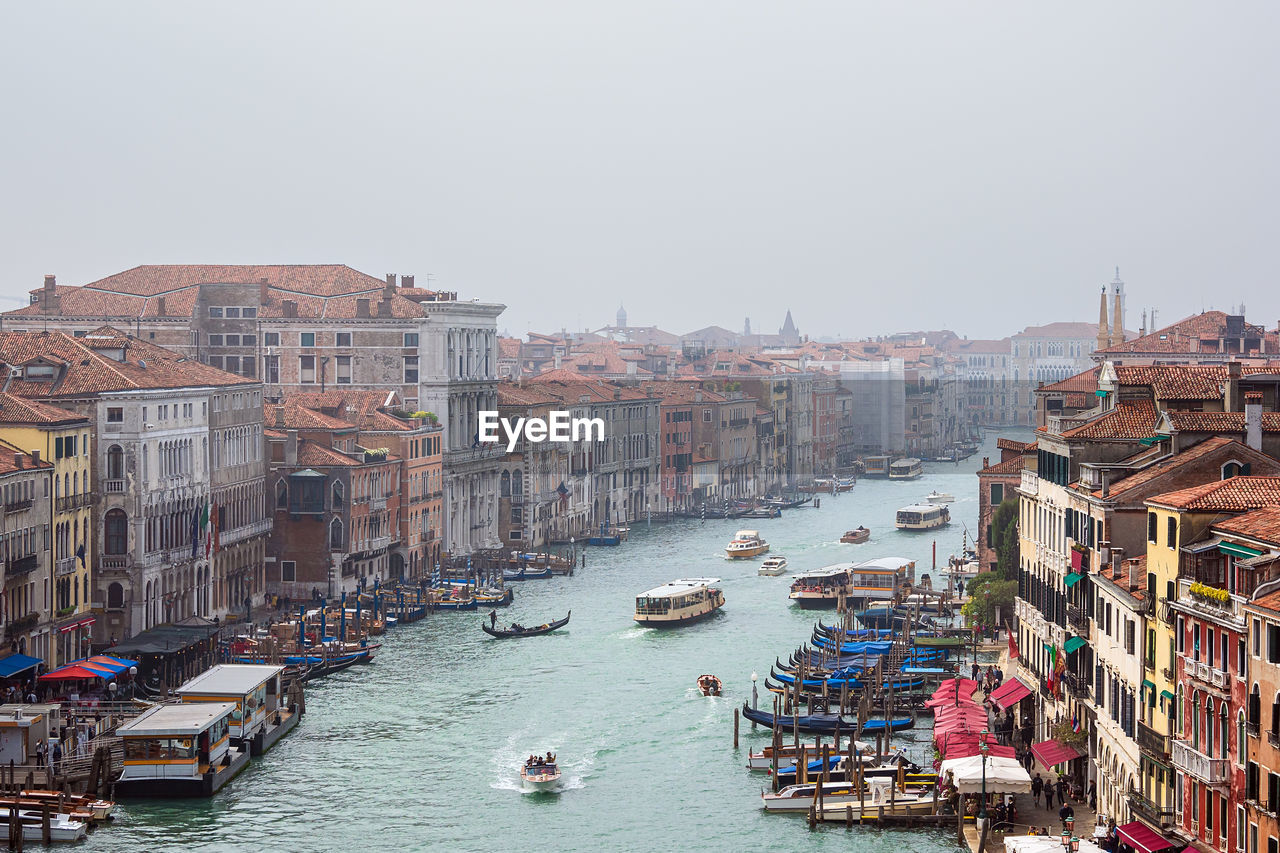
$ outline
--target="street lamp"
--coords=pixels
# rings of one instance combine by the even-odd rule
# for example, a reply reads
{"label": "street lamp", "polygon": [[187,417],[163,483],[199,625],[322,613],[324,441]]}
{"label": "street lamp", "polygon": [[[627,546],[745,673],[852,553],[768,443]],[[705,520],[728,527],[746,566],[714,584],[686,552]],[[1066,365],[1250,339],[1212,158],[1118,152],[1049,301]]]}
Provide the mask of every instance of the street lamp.
{"label": "street lamp", "polygon": [[757,706],[758,702],[757,684],[758,676],[757,672],[753,671],[750,676],[752,684],[752,706],[754,710]]}
{"label": "street lamp", "polygon": [[1064,853],[1078,853],[1081,840],[1073,835],[1070,827],[1065,827],[1062,833],[1061,840],[1064,849]]}
{"label": "street lamp", "polygon": [[980,741],[979,745],[982,762],[982,779],[981,800],[979,810],[977,817],[982,820],[984,826],[987,818],[986,805],[986,770],[987,758],[989,751],[989,747],[987,740],[989,733],[987,729],[983,729],[980,735]]}

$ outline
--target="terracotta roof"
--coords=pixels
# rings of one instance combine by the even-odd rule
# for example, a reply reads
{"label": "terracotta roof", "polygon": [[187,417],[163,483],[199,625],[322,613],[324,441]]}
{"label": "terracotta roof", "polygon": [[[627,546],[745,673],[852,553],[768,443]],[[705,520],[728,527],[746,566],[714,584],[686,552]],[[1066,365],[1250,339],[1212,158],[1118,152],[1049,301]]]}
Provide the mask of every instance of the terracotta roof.
{"label": "terracotta roof", "polygon": [[353,467],[360,466],[360,462],[345,454],[318,443],[301,438],[298,443],[297,464],[303,467],[330,467],[334,466]]}
{"label": "terracotta roof", "polygon": [[[258,384],[258,380],[239,376],[186,358],[176,353],[137,339],[110,328],[102,328],[80,338],[60,332],[0,332],[0,360],[10,365],[24,367],[42,362],[56,366],[51,380],[26,377],[10,382],[9,391],[19,396],[42,398],[78,396],[108,391]],[[123,360],[113,358],[114,351],[124,349]]]}
{"label": "terracotta roof", "polygon": [[8,393],[0,393],[0,423],[7,424],[38,425],[44,426],[65,425],[80,423],[88,423],[88,418],[54,406]]}
{"label": "terracotta roof", "polygon": [[[409,432],[416,428],[411,423],[385,410],[399,404],[399,396],[393,391],[369,389],[341,389],[322,392],[291,393],[284,401],[286,408],[285,420],[287,425],[294,428],[329,429],[349,429],[358,428],[363,431],[380,432]],[[310,427],[293,425],[290,418],[296,418],[300,423],[311,423]],[[274,414],[268,410],[268,421],[274,423]]]}
{"label": "terracotta roof", "polygon": [[210,265],[206,264],[174,264],[170,265],[142,265],[84,285],[97,290],[146,296],[152,296],[207,283],[229,283],[258,284],[265,280],[272,287],[304,294],[328,296],[385,288],[385,281],[360,272],[341,264]]}
{"label": "terracotta roof", "polygon": [[500,382],[497,389],[499,406],[524,407],[532,407],[548,405],[554,405],[561,402],[560,397],[548,391],[540,385],[530,384],[517,385],[511,382]]}
{"label": "terracotta roof", "polygon": [[978,475],[1007,475],[1018,474],[1023,470],[1024,464],[1024,459],[1020,456],[1013,456],[1008,459],[991,465],[978,471]]}
{"label": "terracotta roof", "polygon": [[1030,445],[1030,443],[1003,437],[997,438],[997,449],[1002,450],[1008,450],[1020,453],[1025,452]]}
{"label": "terracotta roof", "polygon": [[1039,386],[1038,391],[1053,392],[1071,392],[1093,394],[1097,389],[1097,378],[1101,368],[1095,367],[1058,381]]}
{"label": "terracotta roof", "polygon": [[[1098,350],[1098,352],[1125,354],[1133,352],[1152,352],[1156,353],[1179,352],[1203,352],[1200,343],[1202,338],[1216,341],[1225,334],[1227,314],[1221,311],[1209,311],[1194,315],[1146,335],[1120,345]],[[1263,337],[1264,331],[1262,326],[1245,323],[1245,337]]]}
{"label": "terracotta roof", "polygon": [[[1231,438],[1222,436],[1215,436],[1199,443],[1163,461],[1149,466],[1117,481],[1109,487],[1108,498],[1113,500],[1170,472],[1189,465],[1200,464],[1205,457],[1224,448],[1231,448],[1232,453],[1250,460],[1263,461],[1274,461]],[[1094,496],[1101,496],[1103,492],[1099,489],[1092,492]]]}
{"label": "terracotta roof", "polygon": [[542,374],[532,378],[530,382],[535,383],[546,393],[555,397],[562,402],[575,403],[585,396],[592,402],[633,401],[651,399],[649,395],[634,388],[600,380],[592,380],[575,376],[573,381],[565,381]]}
{"label": "terracotta roof", "polygon": [[500,357],[518,358],[520,354],[522,343],[518,338],[500,337],[498,338],[499,352]]}
{"label": "terracotta roof", "polygon": [[1247,537],[1280,545],[1280,506],[1267,506],[1262,508],[1218,522],[1212,526],[1213,530]]}
{"label": "terracotta roof", "polygon": [[1275,612],[1280,612],[1280,590],[1276,590],[1251,601],[1245,602],[1246,608],[1251,607],[1255,607]]}
{"label": "terracotta roof", "polygon": [[[46,469],[54,467],[49,461],[42,459],[38,462],[30,454],[7,442],[0,441],[0,474],[7,474],[26,469]],[[17,464],[20,457],[21,465]]]}
{"label": "terracotta roof", "polygon": [[[1244,433],[1245,429],[1245,417],[1243,412],[1199,412],[1170,410],[1165,413],[1170,427],[1175,432]],[[1280,432],[1280,412],[1261,412],[1261,425],[1264,432]]]}
{"label": "terracotta roof", "polygon": [[[664,404],[683,404],[692,403],[700,393],[702,403],[722,403],[728,401],[728,397],[715,391],[703,388],[695,382],[680,382],[676,381],[660,382],[646,382],[643,386],[644,390],[652,396],[661,399]],[[755,399],[744,400],[742,402],[755,406]]]}
{"label": "terracotta roof", "polygon": [[[1132,597],[1139,599],[1145,598],[1146,573],[1145,568],[1147,559],[1145,553],[1122,561],[1118,572],[1114,571],[1109,563],[1098,570],[1098,575],[1127,590]],[[1139,580],[1135,583],[1130,583],[1130,568],[1136,568]]]}
{"label": "terracotta roof", "polygon": [[1092,440],[1134,440],[1153,436],[1158,418],[1153,402],[1144,400],[1120,401],[1113,410],[1077,427],[1062,432],[1062,438]]}
{"label": "terracotta roof", "polygon": [[1280,503],[1280,476],[1237,476],[1159,495],[1148,499],[1148,503],[1183,511],[1214,512],[1243,511]]}

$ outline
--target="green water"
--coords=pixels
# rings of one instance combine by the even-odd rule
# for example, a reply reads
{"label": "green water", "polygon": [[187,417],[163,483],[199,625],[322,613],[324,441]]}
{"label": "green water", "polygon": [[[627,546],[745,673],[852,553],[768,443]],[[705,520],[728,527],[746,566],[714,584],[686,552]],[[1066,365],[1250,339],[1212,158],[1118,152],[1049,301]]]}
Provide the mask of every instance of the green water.
{"label": "green water", "polygon": [[[759,672],[762,707],[772,703],[762,684],[771,662],[805,641],[815,618],[787,603],[791,574],[837,561],[891,555],[912,557],[927,572],[935,537],[940,561],[961,548],[962,524],[973,532],[977,511],[975,471],[982,455],[996,456],[993,434],[979,454],[960,464],[926,464],[926,475],[915,482],[862,481],[848,494],[821,497],[822,508],[786,511],[781,519],[634,524],[630,541],[618,548],[591,548],[575,576],[516,584],[516,604],[500,613],[501,620],[538,624],[574,611],[571,624],[557,634],[523,640],[493,640],[478,629],[484,612],[441,614],[389,632],[375,664],[337,674],[308,688],[307,714],[298,728],[211,800],[133,802],[123,805],[115,825],[95,832],[79,850],[265,850],[302,851],[551,849],[557,851],[638,850],[954,850],[953,834],[822,827],[812,833],[802,818],[762,814],[757,797],[768,776],[745,770],[747,749],[768,743],[767,733],[743,724],[741,750],[732,750],[732,709],[751,694],[750,673]],[[665,631],[636,627],[631,620],[635,594],[673,578],[693,575],[722,577],[727,604],[716,617],[684,629]],[[932,489],[955,494],[951,527],[925,534],[900,534],[891,527],[896,508],[923,498]],[[758,561],[727,562],[722,549],[739,526],[756,527],[791,564],[783,577],[757,577]],[[517,769],[529,752],[557,752],[565,776],[560,793],[522,793]],[[894,736],[920,759],[928,757],[928,727]],[[724,679],[725,697],[702,698],[693,683],[705,671]],[[870,543],[841,545],[838,536],[861,523],[873,529]]]}

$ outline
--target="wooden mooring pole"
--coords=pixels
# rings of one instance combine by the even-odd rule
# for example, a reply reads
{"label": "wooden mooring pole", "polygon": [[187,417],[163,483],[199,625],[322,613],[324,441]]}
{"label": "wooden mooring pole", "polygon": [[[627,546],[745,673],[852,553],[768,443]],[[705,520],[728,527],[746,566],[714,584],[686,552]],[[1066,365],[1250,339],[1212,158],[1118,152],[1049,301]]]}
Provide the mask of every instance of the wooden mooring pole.
{"label": "wooden mooring pole", "polygon": [[733,748],[736,752],[739,748],[740,710],[736,706],[734,710],[733,727]]}

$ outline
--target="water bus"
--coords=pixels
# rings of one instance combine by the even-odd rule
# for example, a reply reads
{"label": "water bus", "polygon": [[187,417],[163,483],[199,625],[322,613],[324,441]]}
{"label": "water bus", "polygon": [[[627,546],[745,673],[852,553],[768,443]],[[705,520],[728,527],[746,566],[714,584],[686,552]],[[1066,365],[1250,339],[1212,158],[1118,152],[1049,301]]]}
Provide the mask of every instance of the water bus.
{"label": "water bus", "polygon": [[637,596],[634,620],[640,625],[650,627],[674,627],[688,624],[704,619],[722,607],[725,602],[723,591],[713,585],[721,580],[717,578],[687,578],[676,580],[645,592]]}

